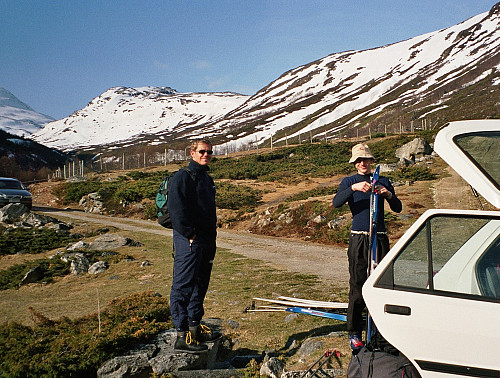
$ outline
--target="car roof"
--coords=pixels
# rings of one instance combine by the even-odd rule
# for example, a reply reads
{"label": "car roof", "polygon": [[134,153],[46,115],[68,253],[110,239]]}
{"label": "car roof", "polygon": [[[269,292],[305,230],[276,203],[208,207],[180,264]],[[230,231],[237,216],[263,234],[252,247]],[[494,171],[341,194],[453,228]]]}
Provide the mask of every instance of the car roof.
{"label": "car roof", "polygon": [[500,170],[500,120],[467,120],[451,122],[437,133],[434,145],[434,149],[451,167],[489,202],[496,208],[500,208],[500,185],[498,177]]}

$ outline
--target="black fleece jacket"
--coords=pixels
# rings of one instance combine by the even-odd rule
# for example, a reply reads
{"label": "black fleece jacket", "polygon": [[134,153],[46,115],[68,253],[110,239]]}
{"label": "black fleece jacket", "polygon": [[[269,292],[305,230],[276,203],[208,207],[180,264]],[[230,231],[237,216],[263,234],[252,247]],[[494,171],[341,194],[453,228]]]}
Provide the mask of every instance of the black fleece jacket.
{"label": "black fleece jacket", "polygon": [[[353,216],[351,230],[356,231],[369,231],[370,227],[370,192],[365,193],[360,191],[354,191],[350,188],[353,184],[364,181],[371,182],[371,175],[366,175],[354,174],[354,175],[344,178],[339,186],[338,192],[333,199],[333,207],[340,207],[347,202]],[[392,198],[387,200],[391,209],[395,212],[399,213],[402,209],[402,203],[397,197],[394,189],[390,181],[387,177],[380,176],[378,184],[383,186],[392,193]],[[379,194],[378,201],[377,231],[382,232],[386,231],[384,220],[384,197]]]}
{"label": "black fleece jacket", "polygon": [[208,174],[209,167],[201,165],[192,160],[187,167],[195,174],[195,180],[191,177],[190,173],[183,169],[178,171],[171,179],[169,183],[168,200],[168,208],[172,222],[173,228],[186,238],[190,239],[195,235],[204,240],[214,240],[216,237],[216,215],[215,192],[215,185],[213,180]]}

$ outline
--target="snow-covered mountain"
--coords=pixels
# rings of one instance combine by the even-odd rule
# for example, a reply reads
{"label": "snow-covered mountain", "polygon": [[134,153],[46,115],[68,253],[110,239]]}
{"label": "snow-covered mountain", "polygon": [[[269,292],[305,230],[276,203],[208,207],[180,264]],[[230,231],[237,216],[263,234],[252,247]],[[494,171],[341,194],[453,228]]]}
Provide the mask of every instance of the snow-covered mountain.
{"label": "snow-covered mountain", "polygon": [[373,131],[378,126],[392,126],[392,130],[399,130],[401,121],[409,125],[411,120],[428,117],[445,121],[474,117],[482,118],[499,114],[500,58],[500,2],[488,12],[474,17],[454,26],[375,49],[337,53],[287,72],[264,88],[220,121],[206,126],[201,132],[211,135],[226,133],[239,134],[238,143],[261,142],[273,135],[276,142],[280,137],[295,138],[301,133],[307,132],[322,138],[327,133],[331,134],[341,130],[343,134],[352,134],[357,129],[370,127]]}
{"label": "snow-covered mountain", "polygon": [[37,112],[14,96],[12,93],[5,89],[0,87],[0,129],[14,135],[21,136],[28,136],[40,130],[47,123],[54,121],[54,118],[48,116]]}
{"label": "snow-covered mountain", "polygon": [[233,143],[233,150],[252,143],[268,144],[271,137],[275,141],[297,139],[304,133],[309,137],[365,134],[369,131],[398,131],[424,119],[434,126],[453,120],[499,116],[500,88],[500,2],[490,10],[451,27],[385,46],[368,50],[336,53],[288,71],[251,97],[227,93],[178,93],[168,88],[112,88],[94,100],[85,108],[64,119],[50,123],[32,137],[42,144],[67,150],[100,145],[174,143],[198,136],[208,136],[218,145]]}
{"label": "snow-covered mountain", "polygon": [[200,125],[213,122],[248,99],[249,96],[240,95],[232,93],[179,93],[168,87],[143,87],[139,88],[117,87],[110,89],[91,101],[84,109],[77,111],[68,117],[51,123],[36,133],[32,137],[38,142],[45,145],[65,149],[76,149],[99,145],[108,145],[116,143],[131,143],[138,139],[146,137],[154,144],[166,142],[160,135],[167,133],[171,135],[183,135],[197,129]]}

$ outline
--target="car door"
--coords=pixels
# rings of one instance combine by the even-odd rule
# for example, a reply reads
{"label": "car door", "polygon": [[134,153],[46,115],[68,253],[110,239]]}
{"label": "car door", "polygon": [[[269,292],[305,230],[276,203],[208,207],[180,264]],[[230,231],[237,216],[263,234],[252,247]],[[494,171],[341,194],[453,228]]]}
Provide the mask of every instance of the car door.
{"label": "car door", "polygon": [[[498,355],[500,348],[500,211],[454,210],[433,209],[425,212],[394,246],[368,279],[363,287],[363,295],[369,311],[377,327],[383,336],[411,360],[424,377],[457,375],[498,377],[500,373],[500,359]],[[492,121],[464,121],[453,123],[438,134],[435,145],[436,151],[484,197],[498,209],[500,202],[498,189],[500,120]]]}

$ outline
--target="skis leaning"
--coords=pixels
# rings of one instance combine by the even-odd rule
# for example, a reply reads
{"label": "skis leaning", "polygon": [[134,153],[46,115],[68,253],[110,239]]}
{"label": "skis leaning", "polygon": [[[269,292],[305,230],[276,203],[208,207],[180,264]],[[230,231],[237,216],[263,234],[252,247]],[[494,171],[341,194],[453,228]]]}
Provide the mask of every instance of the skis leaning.
{"label": "skis leaning", "polygon": [[[371,182],[370,205],[370,224],[369,237],[368,260],[367,276],[369,276],[378,263],[377,246],[377,226],[378,204],[378,195],[376,188],[379,179],[380,165],[376,166]],[[367,341],[368,343],[375,332],[375,326],[369,313],[367,313]]]}

